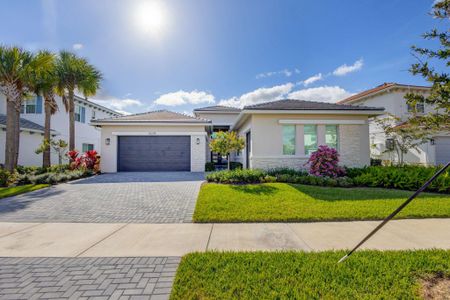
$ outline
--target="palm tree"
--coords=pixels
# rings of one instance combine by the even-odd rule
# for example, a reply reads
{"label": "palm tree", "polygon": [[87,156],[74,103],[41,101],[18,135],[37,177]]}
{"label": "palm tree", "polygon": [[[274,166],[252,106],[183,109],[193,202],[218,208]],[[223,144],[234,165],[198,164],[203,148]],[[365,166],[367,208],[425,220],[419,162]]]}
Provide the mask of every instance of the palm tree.
{"label": "palm tree", "polygon": [[0,46],[0,92],[6,96],[7,104],[7,115],[5,153],[5,168],[9,171],[13,171],[18,162],[20,133],[20,110],[22,102],[25,96],[32,91],[33,75],[39,75],[49,65],[49,58],[45,56],[38,56],[34,55],[30,52],[18,47]]}
{"label": "palm tree", "polygon": [[84,58],[81,58],[70,52],[66,51],[61,51],[57,60],[56,65],[57,87],[58,94],[62,96],[65,107],[69,114],[69,150],[75,150],[75,125],[74,100],[75,90],[79,91],[86,97],[94,95],[100,87],[100,82],[102,78],[101,73]]}
{"label": "palm tree", "polygon": [[46,168],[50,167],[51,163],[50,150],[51,136],[51,116],[58,111],[58,106],[55,99],[55,93],[57,81],[57,77],[55,75],[56,58],[54,54],[48,51],[40,51],[37,56],[43,56],[47,57],[51,61],[45,71],[40,74],[35,74],[33,82],[34,93],[37,95],[43,96],[44,100],[44,112],[45,116],[44,129],[44,136],[42,154],[43,152],[43,162],[42,166]]}

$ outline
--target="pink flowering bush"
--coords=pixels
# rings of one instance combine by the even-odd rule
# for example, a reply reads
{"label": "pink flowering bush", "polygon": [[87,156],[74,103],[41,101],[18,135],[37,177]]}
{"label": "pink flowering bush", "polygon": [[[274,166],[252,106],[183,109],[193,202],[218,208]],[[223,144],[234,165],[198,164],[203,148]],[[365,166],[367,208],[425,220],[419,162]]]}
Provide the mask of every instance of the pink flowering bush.
{"label": "pink flowering bush", "polygon": [[336,149],[328,147],[327,145],[322,145],[318,147],[318,150],[312,153],[308,161],[309,167],[310,167],[309,172],[311,175],[325,177],[329,177],[334,178],[345,175],[345,169],[338,165],[339,159],[339,155]]}

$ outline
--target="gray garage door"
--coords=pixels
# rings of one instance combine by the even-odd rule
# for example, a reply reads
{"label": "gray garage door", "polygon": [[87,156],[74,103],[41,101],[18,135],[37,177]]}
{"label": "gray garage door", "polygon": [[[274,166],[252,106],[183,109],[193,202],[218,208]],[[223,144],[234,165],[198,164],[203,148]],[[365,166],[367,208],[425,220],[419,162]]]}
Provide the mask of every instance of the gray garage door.
{"label": "gray garage door", "polygon": [[436,160],[436,164],[445,164],[450,161],[450,137],[435,137],[435,146]]}
{"label": "gray garage door", "polygon": [[120,136],[118,143],[118,171],[190,171],[190,136]]}

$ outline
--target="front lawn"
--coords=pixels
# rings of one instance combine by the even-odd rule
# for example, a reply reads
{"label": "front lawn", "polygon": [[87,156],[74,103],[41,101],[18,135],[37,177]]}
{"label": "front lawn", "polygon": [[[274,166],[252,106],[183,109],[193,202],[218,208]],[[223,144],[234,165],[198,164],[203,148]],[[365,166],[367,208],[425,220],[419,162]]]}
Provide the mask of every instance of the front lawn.
{"label": "front lawn", "polygon": [[180,299],[417,299],[422,298],[422,282],[433,277],[450,278],[450,251],[437,250],[427,251],[365,251],[357,252],[341,265],[336,263],[345,252],[289,252],[223,253],[213,252],[189,254],[183,258],[177,272],[171,296],[171,300]]}
{"label": "front lawn", "polygon": [[49,184],[38,184],[36,185],[32,184],[28,184],[26,185],[7,187],[0,188],[0,199],[2,198],[9,197],[29,192],[44,188],[49,186]]}
{"label": "front lawn", "polygon": [[[345,188],[323,187],[281,183],[266,183],[268,184],[245,185],[205,184],[201,188],[193,218],[195,222],[247,222],[316,221],[339,220],[374,220],[384,218],[410,196],[413,192],[409,191],[393,190],[377,188]],[[444,194],[423,193],[402,211],[397,218],[401,218],[450,217],[450,195]]]}

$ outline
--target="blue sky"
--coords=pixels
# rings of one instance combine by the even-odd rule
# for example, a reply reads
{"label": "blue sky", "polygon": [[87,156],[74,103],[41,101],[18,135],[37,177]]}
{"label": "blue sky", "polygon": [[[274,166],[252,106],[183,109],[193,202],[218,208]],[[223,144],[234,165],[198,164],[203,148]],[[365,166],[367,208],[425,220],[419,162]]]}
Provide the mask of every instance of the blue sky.
{"label": "blue sky", "polygon": [[146,1],[142,0],[45,0],[39,1],[17,0],[2,0],[2,17],[0,21],[0,43],[21,46],[30,50],[47,49],[53,50],[68,49],[86,58],[104,73],[102,89],[95,98],[100,103],[120,111],[132,113],[158,109],[167,109],[189,113],[193,108],[215,104],[242,105],[289,97],[301,99],[333,102],[355,93],[386,82],[395,82],[411,84],[425,84],[421,78],[412,76],[407,70],[414,59],[409,51],[412,44],[425,44],[419,35],[439,24],[427,14],[431,9],[432,1],[418,0],[347,0],[343,1],[329,0],[270,0],[165,0]]}

